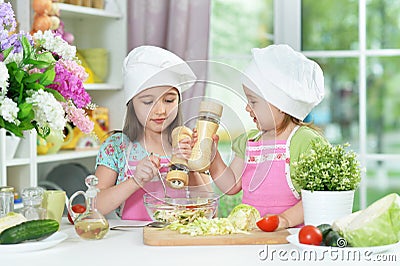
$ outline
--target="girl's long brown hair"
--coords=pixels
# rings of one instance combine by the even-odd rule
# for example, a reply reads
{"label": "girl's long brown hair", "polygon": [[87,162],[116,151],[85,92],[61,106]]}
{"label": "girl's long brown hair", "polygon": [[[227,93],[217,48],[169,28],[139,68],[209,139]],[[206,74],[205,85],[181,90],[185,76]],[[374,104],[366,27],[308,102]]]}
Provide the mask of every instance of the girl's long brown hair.
{"label": "girl's long brown hair", "polygon": [[[127,109],[125,117],[124,126],[122,130],[116,130],[110,131],[108,135],[111,135],[117,133],[123,133],[128,136],[131,142],[138,140],[142,138],[144,134],[144,127],[139,121],[135,112],[132,100],[127,103]],[[167,128],[168,138],[168,143],[172,144],[171,134],[174,128],[178,126],[182,125],[182,118],[181,107],[179,103],[178,110],[176,118],[173,121]],[[179,101],[180,103],[180,98]]]}

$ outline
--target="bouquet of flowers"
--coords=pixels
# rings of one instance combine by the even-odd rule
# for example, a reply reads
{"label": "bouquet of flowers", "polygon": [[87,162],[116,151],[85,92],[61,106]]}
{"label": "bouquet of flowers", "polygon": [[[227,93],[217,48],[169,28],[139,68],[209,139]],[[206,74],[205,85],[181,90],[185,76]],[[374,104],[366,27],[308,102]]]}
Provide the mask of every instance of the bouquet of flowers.
{"label": "bouquet of flowers", "polygon": [[16,32],[16,22],[11,3],[0,3],[0,128],[4,128],[17,136],[22,137],[25,130],[35,129],[40,137],[46,138],[51,132],[62,133],[67,122],[71,122],[83,132],[88,133],[92,132],[94,124],[86,114],[85,109],[91,109],[95,108],[88,93],[84,89],[83,83],[88,76],[76,55],[76,47],[70,45],[59,36],[51,31],[39,31],[32,35],[22,31]]}

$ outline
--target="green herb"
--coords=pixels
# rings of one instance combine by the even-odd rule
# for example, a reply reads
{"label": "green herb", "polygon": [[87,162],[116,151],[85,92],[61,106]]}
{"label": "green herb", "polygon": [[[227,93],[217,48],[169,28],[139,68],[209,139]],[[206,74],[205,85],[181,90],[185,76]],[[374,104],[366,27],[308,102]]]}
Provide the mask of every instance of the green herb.
{"label": "green herb", "polygon": [[345,191],[357,189],[361,179],[361,172],[360,165],[355,152],[346,150],[350,145],[347,143],[343,145],[332,145],[321,142],[315,141],[311,143],[312,147],[309,153],[301,155],[299,160],[293,163],[294,165],[294,170],[293,181],[297,183],[301,189],[315,191]]}

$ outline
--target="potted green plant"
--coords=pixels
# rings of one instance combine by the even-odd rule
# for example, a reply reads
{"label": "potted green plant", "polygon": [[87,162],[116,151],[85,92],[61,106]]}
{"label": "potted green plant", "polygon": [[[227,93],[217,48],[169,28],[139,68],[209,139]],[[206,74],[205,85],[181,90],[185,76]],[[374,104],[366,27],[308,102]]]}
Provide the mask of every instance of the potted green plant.
{"label": "potted green plant", "polygon": [[316,225],[327,223],[331,224],[335,220],[351,213],[353,207],[354,193],[361,181],[361,172],[360,163],[355,152],[350,150],[345,149],[351,145],[347,143],[343,145],[332,145],[322,142],[315,141],[311,143],[311,148],[310,152],[301,155],[298,161],[294,163],[294,170],[293,181],[301,190],[304,213],[304,223]]}

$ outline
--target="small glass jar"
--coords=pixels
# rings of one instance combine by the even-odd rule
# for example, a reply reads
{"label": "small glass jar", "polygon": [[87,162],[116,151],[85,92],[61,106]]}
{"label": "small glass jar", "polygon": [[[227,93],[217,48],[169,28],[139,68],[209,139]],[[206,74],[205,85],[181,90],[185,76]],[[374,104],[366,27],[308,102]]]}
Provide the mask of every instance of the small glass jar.
{"label": "small glass jar", "polygon": [[9,212],[13,212],[14,210],[14,188],[9,186],[3,186],[5,187],[0,187],[0,218],[7,215]]}
{"label": "small glass jar", "polygon": [[43,197],[44,193],[44,189],[40,187],[30,187],[22,190],[22,194],[21,195],[22,197],[23,207],[20,211],[21,214],[28,220],[36,220],[45,219],[46,217],[46,209],[45,209],[41,206],[42,204]]}

